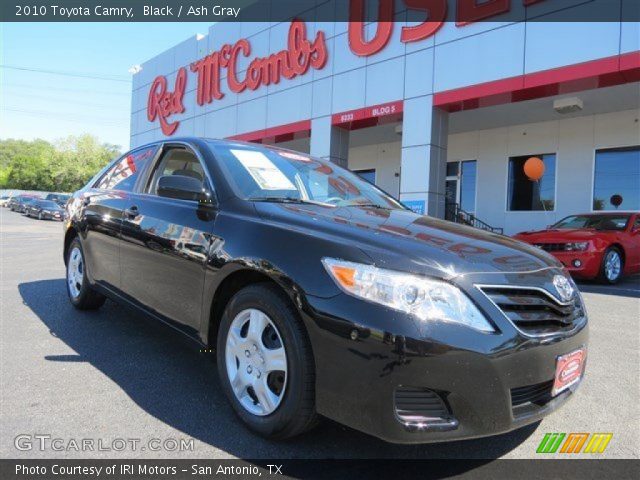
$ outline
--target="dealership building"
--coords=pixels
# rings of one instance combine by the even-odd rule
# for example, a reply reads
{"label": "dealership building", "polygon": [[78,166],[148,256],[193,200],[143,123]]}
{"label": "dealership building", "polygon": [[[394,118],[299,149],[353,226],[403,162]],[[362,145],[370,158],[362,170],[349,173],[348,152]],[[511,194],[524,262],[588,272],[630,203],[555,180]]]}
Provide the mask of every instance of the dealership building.
{"label": "dealership building", "polygon": [[[546,226],[570,214],[604,210],[640,210],[640,29],[637,22],[544,22],[544,14],[554,2],[530,2],[525,14],[538,16],[535,21],[511,21],[445,22],[439,25],[414,22],[398,0],[393,24],[315,21],[321,8],[337,8],[334,1],[323,2],[294,21],[274,23],[219,23],[143,63],[133,78],[131,129],[132,148],[158,139],[197,136],[235,139],[277,145],[329,159],[360,174],[418,212],[512,233]],[[524,165],[532,156],[542,160],[545,172],[538,181],[527,175]],[[618,0],[618,8],[633,8],[633,2]]]}

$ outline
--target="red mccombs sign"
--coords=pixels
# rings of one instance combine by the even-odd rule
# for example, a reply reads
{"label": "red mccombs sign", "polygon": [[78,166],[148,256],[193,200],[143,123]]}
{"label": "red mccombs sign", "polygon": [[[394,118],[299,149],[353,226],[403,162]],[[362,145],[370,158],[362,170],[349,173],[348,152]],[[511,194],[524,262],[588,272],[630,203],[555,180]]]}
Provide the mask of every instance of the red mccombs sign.
{"label": "red mccombs sign", "polygon": [[[189,69],[197,75],[197,87],[196,102],[201,106],[223,98],[224,94],[221,90],[221,80],[223,76],[223,70],[226,70],[226,79],[229,89],[236,94],[248,90],[256,90],[260,87],[279,83],[281,78],[292,79],[307,72],[310,68],[317,69],[323,68],[327,61],[327,50],[324,32],[318,32],[313,42],[307,39],[305,23],[294,19],[289,29],[287,45],[286,49],[263,58],[256,58],[252,60],[242,79],[237,72],[238,59],[240,54],[247,57],[251,54],[251,43],[245,39],[238,40],[234,45],[226,44],[222,48],[191,64]],[[167,118],[176,113],[181,113],[185,110],[182,100],[185,93],[187,69],[183,67],[178,70],[173,92],[167,91],[167,79],[163,76],[157,76],[150,88],[147,109],[147,116],[150,122],[158,118],[164,135],[172,135],[177,129],[179,122],[168,123]]]}
{"label": "red mccombs sign", "polygon": [[[237,71],[238,56],[249,57],[252,50],[250,40],[240,39],[234,44],[225,44],[222,48],[191,64],[189,69],[197,75],[197,87],[196,102],[201,106],[223,98],[221,83],[225,71],[229,90],[237,93],[279,83],[282,78],[291,79],[305,74],[311,69],[321,70],[326,64],[328,57],[325,34],[319,30],[313,40],[308,40],[305,23],[296,19],[290,24],[286,49],[262,58],[254,58],[241,79]],[[371,56],[383,50],[391,39],[395,23],[393,19],[395,0],[379,0],[377,29],[373,37],[366,40],[364,34],[365,4],[368,0],[350,0],[348,38],[350,50],[357,56]],[[187,79],[187,68],[181,67],[178,71],[172,92],[168,88],[166,76],[157,76],[150,86],[147,107],[147,117],[150,123],[158,119],[163,133],[168,136],[176,132],[180,121],[169,122],[170,116],[186,111],[183,102]],[[443,26],[447,13],[448,0],[402,0],[408,9],[424,11],[429,20],[417,25],[401,27],[401,42],[408,43],[423,40],[435,34]],[[456,0],[456,24],[458,27],[510,11],[511,0],[487,0],[481,3],[476,0]],[[545,0],[519,0],[526,6]]]}

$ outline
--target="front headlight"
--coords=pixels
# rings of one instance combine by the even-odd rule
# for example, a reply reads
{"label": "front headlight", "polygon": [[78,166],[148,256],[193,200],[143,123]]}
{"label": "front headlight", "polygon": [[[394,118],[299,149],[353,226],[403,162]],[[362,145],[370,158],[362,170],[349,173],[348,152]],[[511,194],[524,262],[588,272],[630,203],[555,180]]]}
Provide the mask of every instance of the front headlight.
{"label": "front headlight", "polygon": [[378,268],[373,266],[339,260],[331,258],[323,258],[322,262],[332,278],[341,289],[350,295],[395,309],[412,315],[425,322],[437,321],[459,323],[484,332],[495,332],[494,328],[472,302],[460,289],[446,282]]}
{"label": "front headlight", "polygon": [[574,242],[570,243],[566,243],[565,246],[565,251],[583,251],[587,250],[589,243],[587,242]]}

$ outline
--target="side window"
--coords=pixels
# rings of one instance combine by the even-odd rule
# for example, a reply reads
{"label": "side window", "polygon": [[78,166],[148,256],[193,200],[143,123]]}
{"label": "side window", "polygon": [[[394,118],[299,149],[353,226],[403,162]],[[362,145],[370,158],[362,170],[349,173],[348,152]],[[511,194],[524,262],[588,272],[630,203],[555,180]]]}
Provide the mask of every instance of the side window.
{"label": "side window", "polygon": [[132,151],[118,160],[102,177],[96,184],[94,188],[110,190],[132,191],[136,182],[139,173],[144,167],[154,156],[158,148],[157,144],[152,146]]}
{"label": "side window", "polygon": [[206,176],[202,166],[197,157],[189,150],[185,148],[172,148],[162,155],[162,157],[157,165],[146,189],[146,193],[157,195],[158,178],[165,176],[174,176],[179,175],[191,177],[200,181],[205,188],[211,188],[206,180]]}

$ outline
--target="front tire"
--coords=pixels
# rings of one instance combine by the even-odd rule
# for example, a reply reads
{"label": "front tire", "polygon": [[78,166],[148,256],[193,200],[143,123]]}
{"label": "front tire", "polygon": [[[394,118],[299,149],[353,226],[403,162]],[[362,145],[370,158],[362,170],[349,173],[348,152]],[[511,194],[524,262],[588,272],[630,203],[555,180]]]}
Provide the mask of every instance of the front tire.
{"label": "front tire", "polygon": [[81,243],[77,237],[70,244],[67,255],[67,267],[66,282],[68,295],[71,302],[74,307],[81,310],[91,310],[96,309],[103,305],[105,301],[105,297],[96,291],[90,286],[87,275],[85,258]]}
{"label": "front tire", "polygon": [[622,277],[624,267],[624,262],[623,257],[619,249],[615,247],[609,247],[605,252],[603,256],[599,277],[600,281],[607,284],[617,284]]}
{"label": "front tire", "polygon": [[276,287],[267,283],[248,286],[237,293],[229,302],[222,317],[217,340],[217,357],[218,371],[223,389],[235,412],[250,429],[265,437],[282,439],[295,436],[315,426],[317,415],[315,409],[315,372],[313,356],[305,328],[287,297]]}

